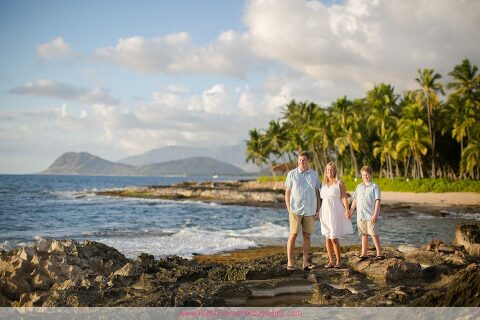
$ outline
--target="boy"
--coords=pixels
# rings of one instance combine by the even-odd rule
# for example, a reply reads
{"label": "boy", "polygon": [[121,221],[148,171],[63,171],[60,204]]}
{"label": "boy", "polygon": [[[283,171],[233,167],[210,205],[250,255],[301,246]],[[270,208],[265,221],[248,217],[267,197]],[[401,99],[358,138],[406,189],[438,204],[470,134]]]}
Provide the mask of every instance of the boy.
{"label": "boy", "polygon": [[357,207],[357,220],[358,232],[362,239],[361,255],[359,257],[360,261],[367,259],[368,241],[368,234],[372,237],[376,250],[376,259],[379,260],[383,259],[378,232],[378,220],[380,213],[381,192],[377,184],[372,181],[372,169],[368,166],[361,167],[361,173],[363,182],[358,185],[353,195],[353,200],[350,211],[351,216]]}

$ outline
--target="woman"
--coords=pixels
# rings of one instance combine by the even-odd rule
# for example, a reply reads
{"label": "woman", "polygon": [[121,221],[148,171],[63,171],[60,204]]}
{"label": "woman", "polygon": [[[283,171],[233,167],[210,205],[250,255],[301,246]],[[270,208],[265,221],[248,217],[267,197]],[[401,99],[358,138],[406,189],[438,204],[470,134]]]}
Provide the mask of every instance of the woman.
{"label": "woman", "polygon": [[[344,235],[353,233],[352,223],[350,222],[351,216],[344,183],[336,178],[337,171],[334,163],[328,163],[325,169],[324,177],[320,193],[322,200],[320,222],[321,220],[321,231],[323,236],[325,236],[327,253],[329,258],[329,263],[325,266],[327,269],[334,268],[341,268],[340,246],[338,238]],[[336,258],[336,264],[334,260],[334,253]]]}

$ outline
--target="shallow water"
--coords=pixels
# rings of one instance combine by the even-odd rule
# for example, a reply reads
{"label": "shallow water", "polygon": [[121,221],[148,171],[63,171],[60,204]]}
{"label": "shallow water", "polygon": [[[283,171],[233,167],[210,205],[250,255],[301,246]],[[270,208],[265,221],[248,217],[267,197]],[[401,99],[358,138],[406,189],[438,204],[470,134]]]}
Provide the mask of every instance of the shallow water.
{"label": "shallow water", "polygon": [[[149,252],[157,257],[176,254],[185,257],[190,257],[195,254],[207,254],[268,244],[285,245],[288,234],[288,221],[285,209],[260,208],[243,206],[226,206],[195,201],[177,201],[96,196],[93,191],[131,186],[166,185],[187,180],[202,181],[213,179],[209,177],[115,177],[15,175],[0,175],[0,249],[8,249],[28,244],[41,238],[96,240],[116,248],[129,257],[133,258],[142,252]],[[380,238],[383,243],[421,245],[433,239],[449,242],[453,239],[455,223],[480,221],[480,212],[455,208],[444,208],[446,217],[436,217],[424,212],[412,211],[385,214],[381,221]],[[314,246],[322,243],[320,229],[318,223],[312,238]],[[350,244],[359,243],[358,235],[354,234],[344,238],[341,243]],[[227,180],[233,177],[221,177],[217,180]]]}

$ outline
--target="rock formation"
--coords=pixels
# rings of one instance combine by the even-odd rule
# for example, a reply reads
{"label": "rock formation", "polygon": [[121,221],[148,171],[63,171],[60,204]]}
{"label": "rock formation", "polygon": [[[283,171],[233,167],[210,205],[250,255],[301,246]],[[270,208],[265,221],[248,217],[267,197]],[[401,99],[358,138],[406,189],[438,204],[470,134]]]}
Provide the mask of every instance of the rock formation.
{"label": "rock formation", "polygon": [[[401,246],[397,248],[384,248],[385,260],[377,260],[373,257],[360,262],[358,247],[345,248],[343,269],[326,269],[322,266],[328,261],[324,250],[316,250],[310,260],[319,267],[311,271],[298,270],[291,272],[286,270],[286,254],[273,252],[271,248],[264,248],[265,256],[250,261],[228,264],[183,259],[175,256],[157,260],[151,255],[144,253],[135,260],[130,260],[115,249],[97,242],[87,241],[81,243],[71,240],[40,240],[32,246],[0,252],[0,306],[121,306],[126,307],[149,306],[289,306],[313,305],[322,306],[480,306],[480,274],[479,257],[468,254],[463,246],[446,244],[435,240],[420,248]],[[296,262],[301,261],[301,253],[297,253]]]}

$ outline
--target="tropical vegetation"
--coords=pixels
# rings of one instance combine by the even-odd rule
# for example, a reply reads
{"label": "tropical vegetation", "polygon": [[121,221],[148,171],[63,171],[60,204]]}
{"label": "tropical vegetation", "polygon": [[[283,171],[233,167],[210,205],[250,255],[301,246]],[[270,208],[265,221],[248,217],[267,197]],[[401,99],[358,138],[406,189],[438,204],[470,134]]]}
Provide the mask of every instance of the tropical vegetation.
{"label": "tropical vegetation", "polygon": [[312,156],[312,167],[322,174],[326,164],[331,161],[336,163],[340,174],[358,177],[362,165],[370,165],[379,177],[410,179],[430,178],[466,179],[480,179],[480,76],[477,66],[465,59],[448,73],[449,83],[441,83],[442,76],[433,69],[419,69],[415,81],[417,88],[399,94],[391,84],[381,83],[367,91],[365,97],[351,100],[346,96],[338,98],[326,107],[310,101],[292,101],[283,107],[280,118],[269,122],[268,129],[250,129],[246,152],[247,160],[256,164],[260,167],[270,166],[277,161],[295,161],[296,155],[303,150],[309,151]]}

